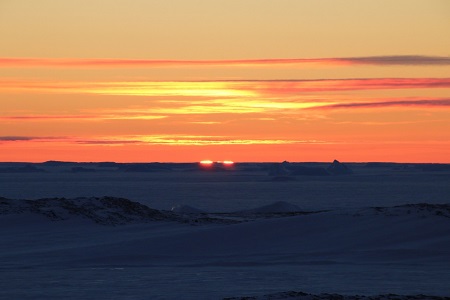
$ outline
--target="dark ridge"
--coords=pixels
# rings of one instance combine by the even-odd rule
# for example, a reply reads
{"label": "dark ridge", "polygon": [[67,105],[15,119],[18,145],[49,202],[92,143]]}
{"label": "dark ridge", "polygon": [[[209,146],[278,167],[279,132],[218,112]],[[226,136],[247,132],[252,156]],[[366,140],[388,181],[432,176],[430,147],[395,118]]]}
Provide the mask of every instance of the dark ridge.
{"label": "dark ridge", "polygon": [[152,172],[167,171],[171,171],[172,169],[171,165],[170,164],[158,163],[145,163],[141,164],[122,164],[119,166],[119,170],[126,172]]}
{"label": "dark ridge", "polygon": [[448,164],[417,164],[419,165],[415,165],[418,169],[423,171],[438,172],[450,171],[450,165]]}
{"label": "dark ridge", "polygon": [[168,211],[162,211],[150,208],[146,205],[123,198],[111,197],[96,197],[67,199],[65,198],[46,198],[35,200],[15,200],[4,198],[0,198],[0,215],[32,213],[43,216],[53,221],[62,221],[78,217],[90,220],[97,224],[114,226],[135,223],[144,223],[158,221],[171,221],[196,225],[216,223],[224,224],[237,223],[236,221],[213,217],[209,217],[204,214],[200,214],[192,216],[181,215]]}
{"label": "dark ridge", "polygon": [[0,168],[0,173],[39,173],[46,172],[46,171],[40,168],[37,168],[35,165],[31,164],[26,164],[26,165],[18,167],[12,167]]}
{"label": "dark ridge", "polygon": [[89,219],[98,224],[107,225],[118,225],[130,223],[170,220],[177,220],[177,217],[169,212],[162,212],[158,210],[150,208],[142,204],[122,198],[110,197],[92,197],[90,198],[77,198],[73,199],[59,198],[46,198],[35,200],[13,200],[4,198],[0,199],[0,214],[13,214],[32,213],[44,216],[54,221],[61,221],[76,216]]}
{"label": "dark ridge", "polygon": [[111,168],[118,167],[118,163],[112,162],[101,162],[97,163],[97,166],[101,168]]}
{"label": "dark ridge", "polygon": [[71,162],[57,161],[49,160],[51,161],[47,161],[41,164],[44,166],[52,166],[50,167],[65,166],[75,165],[79,164],[76,162]]}
{"label": "dark ridge", "polygon": [[302,292],[292,291],[286,291],[288,292],[283,292],[258,296],[236,297],[232,297],[222,298],[225,300],[254,300],[285,299],[308,300],[450,300],[450,297],[442,296],[435,296],[419,294],[417,295],[410,295],[386,294],[366,296],[364,295],[344,295],[332,293],[310,294]]}

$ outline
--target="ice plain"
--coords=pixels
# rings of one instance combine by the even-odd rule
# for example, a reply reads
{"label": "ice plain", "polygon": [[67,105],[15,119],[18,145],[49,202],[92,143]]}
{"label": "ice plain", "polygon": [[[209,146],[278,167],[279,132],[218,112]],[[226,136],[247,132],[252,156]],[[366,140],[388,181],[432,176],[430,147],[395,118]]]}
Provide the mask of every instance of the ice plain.
{"label": "ice plain", "polygon": [[[326,299],[326,293],[345,295],[378,295],[385,294],[450,296],[450,171],[415,165],[390,164],[371,166],[351,163],[353,174],[338,176],[295,175],[281,181],[273,179],[284,176],[270,174],[270,164],[241,164],[230,170],[201,170],[190,164],[157,165],[158,169],[123,171],[121,166],[76,165],[58,164],[33,166],[44,171],[13,171],[25,165],[0,165],[0,189],[2,200],[0,219],[0,254],[1,266],[0,299],[220,299],[228,297],[253,296],[259,299],[309,299],[313,296],[282,292],[291,291],[311,293]],[[135,200],[162,213],[155,218],[136,217],[125,200],[114,206],[102,200],[105,195]],[[97,219],[67,209],[81,203],[96,213]],[[39,209],[28,210],[24,199],[57,198],[43,201]],[[121,222],[97,222],[113,215]],[[65,201],[74,205],[60,206]]]}

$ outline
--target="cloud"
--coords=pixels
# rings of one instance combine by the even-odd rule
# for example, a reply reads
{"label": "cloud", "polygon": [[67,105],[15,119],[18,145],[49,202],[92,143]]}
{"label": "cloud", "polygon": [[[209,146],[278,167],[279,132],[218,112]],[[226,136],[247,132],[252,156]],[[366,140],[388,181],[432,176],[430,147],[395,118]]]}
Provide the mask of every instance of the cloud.
{"label": "cloud", "polygon": [[450,57],[438,56],[410,55],[391,55],[388,56],[348,57],[326,58],[278,58],[256,59],[213,60],[163,60],[141,59],[131,59],[89,58],[28,58],[6,57],[0,58],[0,67],[7,68],[11,68],[20,67],[24,68],[35,67],[53,67],[76,68],[143,68],[197,66],[250,67],[267,66],[278,66],[282,65],[295,66],[299,66],[311,64],[324,65],[379,65],[383,66],[388,65],[416,65],[421,66],[425,65],[440,66],[445,66],[450,65]]}
{"label": "cloud", "polygon": [[49,142],[71,144],[81,144],[104,145],[110,145],[133,144],[142,143],[142,140],[122,139],[115,138],[113,139],[88,139],[84,140],[76,137],[50,137],[28,136],[0,136],[0,143],[5,142],[27,142],[31,143],[36,142]]}
{"label": "cloud", "polygon": [[190,146],[226,145],[259,145],[282,144],[327,144],[331,142],[316,140],[305,140],[283,139],[242,139],[225,136],[186,135],[178,134],[167,134],[165,135],[149,135],[122,137],[89,139],[83,140],[75,140],[76,144],[115,146],[129,144],[152,145]]}
{"label": "cloud", "polygon": [[310,109],[341,109],[364,108],[376,108],[397,106],[408,107],[450,107],[450,99],[421,99],[419,100],[395,100],[389,101],[367,102],[340,103],[336,104],[326,105],[317,106]]}
{"label": "cloud", "polygon": [[359,122],[351,121],[343,121],[333,122],[336,124],[345,124],[358,125],[379,126],[384,126],[401,125],[418,124],[423,123],[421,124],[432,123],[446,123],[447,121],[448,120],[438,119],[434,119],[430,120],[424,120],[404,121],[357,121]]}
{"label": "cloud", "polygon": [[123,110],[119,111],[116,111],[115,114],[110,114],[106,115],[102,114],[92,115],[26,115],[4,116],[0,116],[0,121],[4,120],[9,121],[15,121],[13,120],[22,121],[96,121],[119,120],[155,120],[167,118],[167,116],[159,115],[150,115],[143,112],[139,114],[121,113]]}
{"label": "cloud", "polygon": [[294,95],[307,92],[309,93],[333,91],[366,90],[397,89],[438,88],[450,88],[450,78],[350,78],[348,79],[282,80],[242,80],[220,81],[157,81],[113,82],[70,82],[48,81],[8,82],[0,81],[0,90],[7,91],[36,93],[37,92],[58,94],[62,93],[77,94],[97,94],[101,95],[161,97],[171,97],[177,100],[181,97],[193,97],[205,99],[227,99],[232,98],[247,99],[265,96],[277,96]]}
{"label": "cloud", "polygon": [[209,125],[222,124],[222,122],[216,121],[189,121],[191,122],[187,122],[193,124],[205,125]]}
{"label": "cloud", "polygon": [[283,80],[261,81],[249,81],[241,82],[240,88],[255,92],[255,93],[271,95],[282,95],[297,94],[307,92],[320,92],[335,91],[368,90],[397,89],[437,88],[450,88],[450,78],[350,78],[348,79],[328,79],[306,80]]}
{"label": "cloud", "polygon": [[13,141],[11,142],[18,141],[27,141],[39,139],[40,138],[35,137],[19,136],[0,136],[0,141],[8,141],[6,142]]}
{"label": "cloud", "polygon": [[18,115],[16,116],[0,116],[0,120],[19,120],[24,121],[31,120],[29,121],[38,120],[70,120],[77,119],[75,120],[84,119],[90,119],[94,118],[91,116],[87,116],[73,115],[69,116],[59,115]]}
{"label": "cloud", "polygon": [[89,139],[87,140],[75,140],[74,142],[78,144],[95,145],[115,145],[134,144],[139,144],[143,143],[142,141],[138,140],[116,140],[118,139],[112,140],[107,140],[109,139],[101,140]]}
{"label": "cloud", "polygon": [[0,136],[0,142],[17,142],[36,141],[41,141],[56,140],[60,140],[65,138],[57,137],[48,137],[28,136]]}
{"label": "cloud", "polygon": [[351,64],[374,65],[422,65],[445,66],[450,65],[450,57],[434,56],[412,55],[400,55],[396,56],[379,56],[363,57],[343,58],[340,60],[350,62]]}
{"label": "cloud", "polygon": [[[241,138],[222,136],[179,135],[177,134],[167,134],[163,135],[122,136],[113,136],[85,138],[81,137],[52,138],[11,136],[0,137],[0,144],[16,142],[33,143],[45,143],[50,142],[54,144],[59,144],[70,147],[105,147],[125,147],[134,145],[139,147],[154,146],[166,146],[170,147],[187,146],[203,147],[208,146],[257,145],[286,145],[305,144],[309,145],[318,144],[334,144],[334,142],[319,140],[302,140],[279,138],[254,139],[252,138]],[[25,147],[29,147],[28,143]]]}

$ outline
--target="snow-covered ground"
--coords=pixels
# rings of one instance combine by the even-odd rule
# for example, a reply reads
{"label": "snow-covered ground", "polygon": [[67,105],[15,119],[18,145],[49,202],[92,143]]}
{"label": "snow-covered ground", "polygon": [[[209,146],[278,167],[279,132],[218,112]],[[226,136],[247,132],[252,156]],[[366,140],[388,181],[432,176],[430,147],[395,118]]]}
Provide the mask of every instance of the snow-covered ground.
{"label": "snow-covered ground", "polygon": [[[450,171],[431,172],[420,169],[420,165],[410,167],[409,165],[368,167],[364,164],[352,164],[353,174],[340,176],[293,176],[291,181],[274,181],[266,164],[236,164],[235,170],[227,171],[202,171],[195,169],[195,165],[177,166],[165,171],[136,172],[122,171],[122,167],[96,167],[88,165],[84,167],[96,172],[74,172],[72,166],[60,166],[36,165],[38,169],[46,172],[26,172],[10,173],[1,171],[4,167],[0,164],[0,197],[16,199],[34,199],[52,197],[64,197],[68,198],[113,196],[126,198],[158,209],[169,210],[176,205],[188,205],[209,212],[229,212],[248,209],[283,201],[296,205],[306,210],[314,210],[371,206],[388,206],[422,202],[441,203],[450,197]],[[328,164],[318,164],[319,167],[327,168]]]}
{"label": "snow-covered ground", "polygon": [[[147,194],[147,202],[134,198],[96,197],[78,198],[95,190],[95,182],[101,188],[127,185],[110,180],[122,174],[100,173],[95,177],[62,173],[59,183],[70,177],[78,180],[66,182],[65,188],[71,193],[79,192],[75,198],[61,192],[43,195],[42,191],[50,190],[55,172],[40,177],[36,174],[13,174],[13,178],[1,177],[0,190],[5,198],[0,198],[0,299],[214,299],[248,297],[256,299],[341,299],[338,295],[349,295],[345,299],[357,299],[351,295],[381,295],[371,299],[430,299],[422,295],[450,296],[450,201],[447,184],[450,180],[447,173],[426,174],[402,173],[359,176],[356,169],[350,177],[317,179],[299,177],[289,182],[263,181],[260,173],[155,173],[145,175],[149,185],[172,185],[171,198],[180,200],[170,206],[164,199],[157,209],[148,202],[158,202],[153,194]],[[200,188],[219,186],[248,186],[249,203],[224,204],[229,194],[220,194],[224,189],[215,190],[217,198],[195,202],[184,194],[189,183],[196,196],[201,197]],[[289,197],[272,197],[272,201],[252,199],[257,185],[267,192],[270,187]],[[375,195],[392,195],[395,200],[384,199],[374,202],[371,197],[353,199],[370,192],[357,190],[369,186]],[[404,195],[401,202],[396,197],[403,182],[406,196],[408,185],[418,193],[412,201]],[[336,193],[346,191],[348,200],[341,205],[333,200]],[[321,195],[319,203],[305,205],[303,198],[319,198],[313,190]],[[17,196],[20,184],[28,197]],[[399,180],[398,186],[393,183],[385,185],[387,178]],[[180,191],[175,188],[177,183],[187,185]],[[334,192],[328,187],[346,186]],[[55,198],[28,201],[42,196]],[[145,183],[129,181],[132,187]],[[42,188],[33,196],[33,186]],[[415,298],[397,295],[420,295]],[[215,194],[209,189],[204,196]],[[91,184],[92,190],[82,189]],[[55,185],[56,192],[63,189]],[[436,185],[437,190],[427,190]],[[322,185],[323,192],[316,186]],[[439,201],[435,201],[439,191]]]}

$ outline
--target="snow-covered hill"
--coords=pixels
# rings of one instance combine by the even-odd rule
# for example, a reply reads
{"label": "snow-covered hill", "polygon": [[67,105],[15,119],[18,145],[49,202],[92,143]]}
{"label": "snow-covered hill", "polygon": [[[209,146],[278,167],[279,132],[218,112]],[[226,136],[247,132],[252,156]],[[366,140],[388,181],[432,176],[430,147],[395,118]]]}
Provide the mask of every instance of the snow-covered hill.
{"label": "snow-covered hill", "polygon": [[49,219],[55,221],[67,220],[71,218],[79,217],[89,219],[98,224],[109,225],[113,225],[126,224],[136,222],[142,222],[168,220],[173,220],[177,218],[174,215],[167,212],[162,212],[148,207],[139,203],[122,198],[110,197],[92,197],[88,198],[76,198],[72,199],[60,198],[50,198],[35,200],[21,200],[0,198],[0,214],[20,214],[29,213],[44,216]]}
{"label": "snow-covered hill", "polygon": [[[241,221],[248,221],[263,218],[285,217],[329,212],[331,211],[303,211],[299,206],[283,201],[279,201],[263,206],[231,213],[209,213],[194,207],[186,205],[176,205],[169,211],[162,211],[150,208],[146,205],[123,198],[111,197],[82,197],[70,199],[62,198],[47,198],[35,200],[8,199],[0,197],[0,215],[15,214],[23,214],[27,213],[42,216],[53,221],[60,221],[79,218],[87,219],[101,225],[119,225],[135,223],[142,223],[156,221],[172,221],[203,224],[208,223],[235,223]],[[388,216],[414,216],[423,218],[435,216],[450,218],[450,204],[436,204],[420,203],[418,204],[409,204],[391,207],[373,207],[351,210],[352,216],[369,216],[373,215]],[[349,213],[345,210],[334,210],[332,214],[342,214]]]}
{"label": "snow-covered hill", "polygon": [[[110,197],[92,198],[23,200],[0,199],[0,272],[9,275],[0,281],[0,299],[43,299],[54,298],[77,299],[116,299],[219,299],[244,295],[258,299],[357,299],[347,295],[379,295],[392,293],[406,295],[423,294],[443,296],[450,295],[450,231],[449,204],[421,204],[295,214],[296,208],[285,203],[276,203],[271,207],[288,209],[287,213],[275,214],[266,209],[271,205],[253,209],[250,214],[178,214],[166,211],[159,211],[129,200]],[[372,299],[393,299],[397,296],[372,296]],[[312,295],[295,292],[278,293],[291,290],[306,291]],[[119,287],[123,297],[117,297],[114,291]],[[265,217],[254,217],[258,211]],[[398,296],[402,300],[415,298]],[[24,282],[30,286],[25,291]]]}

